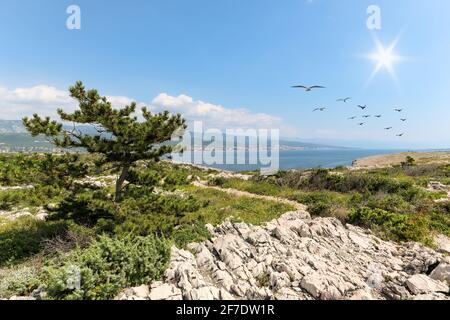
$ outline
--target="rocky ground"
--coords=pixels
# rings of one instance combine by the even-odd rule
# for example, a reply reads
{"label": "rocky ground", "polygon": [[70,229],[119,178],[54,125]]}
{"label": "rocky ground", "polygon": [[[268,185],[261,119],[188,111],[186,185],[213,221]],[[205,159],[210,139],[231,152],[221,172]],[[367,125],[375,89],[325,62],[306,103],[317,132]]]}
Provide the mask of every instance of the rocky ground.
{"label": "rocky ground", "polygon": [[147,299],[156,300],[185,299],[189,300],[208,299],[294,299],[298,300],[325,299],[450,299],[449,291],[450,277],[450,258],[443,253],[438,252],[414,243],[400,245],[382,240],[372,235],[369,231],[349,225],[343,225],[339,220],[332,218],[322,218],[312,219],[306,211],[289,212],[264,226],[254,226],[243,223],[226,222],[216,227],[208,226],[213,236],[210,242],[191,244],[188,251],[173,248],[170,266],[166,272],[164,281],[125,290],[116,299]]}
{"label": "rocky ground", "polygon": [[[334,218],[311,218],[304,205],[285,199],[252,194],[247,192],[210,186],[204,181],[196,180],[192,183],[197,187],[217,189],[235,195],[281,202],[292,205],[297,211],[287,213],[277,219],[262,226],[256,226],[228,221],[216,227],[207,225],[212,236],[210,241],[188,245],[188,251],[172,247],[171,261],[163,280],[124,290],[116,299],[123,300],[194,300],[217,299],[229,300],[264,299],[324,300],[335,299],[381,299],[450,300],[450,239],[442,235],[435,237],[436,251],[416,243],[398,244],[381,240],[368,230],[345,224]],[[24,215],[34,215],[43,221],[47,214],[42,207],[35,213],[26,208],[6,212],[0,211],[0,217],[12,220]],[[85,183],[105,184],[110,182],[91,179]],[[428,187],[438,191],[445,186],[436,184]],[[35,299],[35,297],[12,297],[11,299]],[[224,178],[235,177],[230,173],[223,173]]]}

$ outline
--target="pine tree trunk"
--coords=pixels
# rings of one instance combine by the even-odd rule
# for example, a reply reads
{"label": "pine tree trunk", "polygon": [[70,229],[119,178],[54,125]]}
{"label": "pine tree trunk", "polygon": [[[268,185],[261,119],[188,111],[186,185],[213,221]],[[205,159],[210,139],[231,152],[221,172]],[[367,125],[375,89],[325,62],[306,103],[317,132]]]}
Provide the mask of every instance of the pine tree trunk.
{"label": "pine tree trunk", "polygon": [[127,177],[129,172],[130,166],[129,164],[124,165],[124,166],[120,175],[116,181],[115,196],[115,202],[119,202],[121,200],[123,184],[125,181]]}

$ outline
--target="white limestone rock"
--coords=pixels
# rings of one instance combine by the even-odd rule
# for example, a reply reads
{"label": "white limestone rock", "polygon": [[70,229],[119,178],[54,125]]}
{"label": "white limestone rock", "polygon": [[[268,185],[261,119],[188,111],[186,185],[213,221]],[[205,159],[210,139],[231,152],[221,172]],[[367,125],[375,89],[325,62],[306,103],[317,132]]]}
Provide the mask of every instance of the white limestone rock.
{"label": "white limestone rock", "polygon": [[430,275],[430,278],[440,281],[445,282],[449,285],[450,285],[450,263],[445,262],[441,262],[432,272]]}
{"label": "white limestone rock", "polygon": [[407,287],[409,288],[412,293],[416,295],[425,294],[436,292],[448,292],[449,290],[448,285],[442,282],[434,280],[427,276],[422,274],[418,274],[409,278],[406,282]]}
{"label": "white limestone rock", "polygon": [[[254,226],[243,223],[234,223],[229,220],[216,227],[208,226],[212,236],[211,241],[188,245],[189,251],[172,248],[170,264],[165,273],[164,282],[154,282],[150,287],[149,299],[179,299],[198,300],[209,299],[284,299],[304,300],[319,299],[352,299],[356,300],[377,299],[448,299],[448,266],[450,262],[440,253],[416,243],[398,244],[381,240],[368,231],[351,225],[344,226],[339,220],[332,218],[322,218],[312,219],[306,211],[297,211],[288,213],[262,226]],[[424,274],[437,265],[429,277]],[[130,294],[129,298],[136,298],[137,294]]]}

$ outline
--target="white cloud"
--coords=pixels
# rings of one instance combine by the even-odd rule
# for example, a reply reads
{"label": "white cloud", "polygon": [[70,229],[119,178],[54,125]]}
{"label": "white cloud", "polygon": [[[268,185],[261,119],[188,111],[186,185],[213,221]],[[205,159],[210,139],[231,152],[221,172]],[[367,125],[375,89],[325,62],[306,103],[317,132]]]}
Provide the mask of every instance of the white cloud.
{"label": "white cloud", "polygon": [[172,96],[165,93],[160,93],[152,102],[152,106],[154,110],[168,110],[174,113],[180,113],[189,120],[203,120],[206,126],[220,128],[228,127],[232,128],[236,127],[249,128],[275,128],[280,126],[281,122],[280,118],[264,113],[253,113],[246,109],[241,108],[233,109],[223,107],[223,106],[199,100],[195,100],[191,97],[186,95]]}
{"label": "white cloud", "polygon": [[[265,113],[255,113],[243,108],[237,108],[233,109],[224,107],[220,105],[200,100],[195,100],[191,97],[187,95],[171,96],[166,93],[162,93],[155,97],[149,105],[150,110],[156,112],[167,110],[173,113],[180,113],[190,122],[195,120],[199,120],[203,121],[205,127],[222,129],[229,128],[265,128],[269,129],[274,128],[280,128],[282,125],[282,119]],[[45,85],[38,85],[27,88],[22,88],[10,89],[0,86],[0,119],[18,120],[26,116],[31,116],[35,113],[45,116],[56,117],[56,109],[61,108],[69,112],[73,111],[77,108],[77,104],[75,100],[70,97],[67,90],[61,90],[51,86]],[[135,100],[129,97],[123,96],[109,96],[107,97],[114,107],[122,107],[129,104]],[[139,108],[145,105],[147,105],[141,102],[137,104]],[[284,123],[283,128],[289,128]]]}
{"label": "white cloud", "polygon": [[128,97],[124,96],[107,96],[108,101],[111,103],[114,108],[120,108],[130,104],[135,101],[134,100]]}
{"label": "white cloud", "polygon": [[[70,97],[68,90],[61,90],[51,86],[45,85],[39,85],[27,88],[23,88],[9,89],[5,87],[0,87],[0,119],[17,120],[27,116],[31,116],[35,113],[46,116],[56,117],[56,109],[61,108],[69,112],[73,111],[77,108],[77,104],[75,100]],[[109,96],[107,97],[114,107],[121,107],[129,104],[135,100],[124,96]]]}
{"label": "white cloud", "polygon": [[28,88],[17,88],[13,90],[4,87],[0,87],[0,118],[17,120],[25,116],[30,116],[34,113],[39,113],[45,115],[54,115],[57,108],[62,107],[69,110],[74,109],[76,105],[66,92],[51,86],[45,85],[39,85]]}
{"label": "white cloud", "polygon": [[49,86],[45,85],[39,85],[34,87],[28,88],[18,88],[8,93],[7,97],[10,101],[22,103],[32,102],[49,103],[64,103],[62,104],[70,103],[70,100],[66,92],[59,90],[54,87]]}

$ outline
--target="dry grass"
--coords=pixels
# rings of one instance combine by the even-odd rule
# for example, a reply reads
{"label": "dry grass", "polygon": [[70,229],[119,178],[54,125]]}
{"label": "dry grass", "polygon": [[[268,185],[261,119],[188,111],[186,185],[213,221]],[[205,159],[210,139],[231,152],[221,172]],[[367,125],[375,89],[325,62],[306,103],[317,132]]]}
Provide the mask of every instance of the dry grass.
{"label": "dry grass", "polygon": [[420,165],[429,164],[443,164],[450,163],[450,152],[446,151],[447,152],[407,152],[392,154],[372,156],[356,160],[351,169],[371,169],[388,167],[401,164],[405,160],[408,155],[416,160],[416,164]]}

